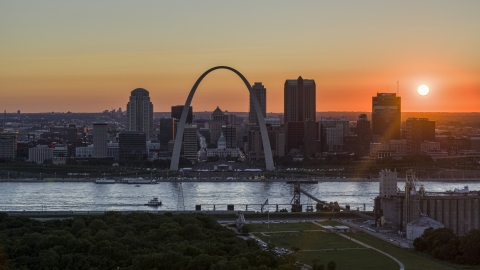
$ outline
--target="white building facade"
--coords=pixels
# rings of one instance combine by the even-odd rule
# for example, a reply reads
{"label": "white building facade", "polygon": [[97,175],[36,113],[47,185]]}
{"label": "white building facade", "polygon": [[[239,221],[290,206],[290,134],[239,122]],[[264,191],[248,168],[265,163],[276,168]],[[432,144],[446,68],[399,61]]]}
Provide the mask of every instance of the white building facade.
{"label": "white building facade", "polygon": [[33,162],[40,164],[44,162],[45,160],[49,160],[53,159],[54,155],[53,154],[53,149],[48,147],[47,145],[37,145],[36,147],[32,148],[29,149],[29,157],[28,161]]}

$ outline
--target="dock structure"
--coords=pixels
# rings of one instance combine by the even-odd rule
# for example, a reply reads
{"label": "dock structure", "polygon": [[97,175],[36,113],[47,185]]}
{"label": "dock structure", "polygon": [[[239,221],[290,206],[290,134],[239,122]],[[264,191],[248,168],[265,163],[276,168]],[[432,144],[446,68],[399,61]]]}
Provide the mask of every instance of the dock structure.
{"label": "dock structure", "polygon": [[[322,204],[323,205],[330,205],[330,203],[319,199],[314,196],[308,192],[300,188],[299,187],[299,191],[305,195],[318,203]],[[340,210],[347,212],[351,211],[351,212],[353,212],[360,217],[368,219],[372,219],[372,217],[366,214],[362,213],[358,211],[352,211],[349,209],[346,208],[341,206],[338,206]]]}

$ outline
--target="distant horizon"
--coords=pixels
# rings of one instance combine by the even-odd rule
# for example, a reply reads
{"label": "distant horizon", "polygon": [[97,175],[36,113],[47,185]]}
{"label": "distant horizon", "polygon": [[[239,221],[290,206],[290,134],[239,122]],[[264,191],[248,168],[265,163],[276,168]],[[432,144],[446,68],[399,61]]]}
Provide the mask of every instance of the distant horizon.
{"label": "distant horizon", "polygon": [[[400,113],[457,113],[461,114],[480,113],[480,111],[403,111]],[[59,113],[63,114],[72,113],[72,114],[79,113],[103,113],[103,111],[90,111],[78,112],[66,111],[68,112],[60,111],[38,112],[24,112],[20,111],[20,114],[44,114]],[[371,111],[344,111],[341,110],[337,111],[316,111],[316,113],[371,113]],[[248,113],[248,111],[232,111],[226,110],[230,113]],[[195,111],[194,109],[193,113],[209,113],[214,111]],[[172,113],[169,111],[154,111],[154,113]],[[267,114],[282,114],[285,112],[267,112]],[[11,112],[7,111],[6,114],[17,114],[17,112]],[[122,107],[122,112],[127,112],[123,109]],[[2,110],[1,114],[5,113]]]}
{"label": "distant horizon", "polygon": [[[204,72],[215,66],[228,66],[243,74],[250,84],[261,82],[267,90],[267,111],[279,112],[284,110],[284,84],[286,80],[302,78],[316,81],[316,111],[367,111],[371,109],[371,97],[379,93],[397,93],[402,97],[402,110],[412,112],[474,112],[480,110],[480,55],[479,51],[480,1],[425,0],[421,1],[290,1],[280,0],[273,3],[266,1],[135,1],[116,0],[113,5],[110,1],[27,1],[4,1],[0,10],[0,110],[37,112],[70,111],[94,112],[126,106],[132,89],[141,87],[148,90],[155,110],[168,112],[170,104],[183,104],[196,81]],[[240,78],[229,70],[219,70],[208,74],[199,86],[191,105],[199,111],[206,111],[220,103],[232,111],[243,111],[249,108],[248,91]],[[420,95],[417,88],[425,84],[430,88],[427,95]]]}

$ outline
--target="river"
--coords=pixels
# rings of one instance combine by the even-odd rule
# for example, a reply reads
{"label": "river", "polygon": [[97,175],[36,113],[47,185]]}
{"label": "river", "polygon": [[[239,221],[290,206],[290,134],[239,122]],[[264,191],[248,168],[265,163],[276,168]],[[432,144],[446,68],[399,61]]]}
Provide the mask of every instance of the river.
{"label": "river", "polygon": [[[0,211],[59,211],[63,210],[80,211],[106,211],[152,210],[152,207],[143,205],[153,197],[157,197],[164,203],[157,210],[177,210],[180,183],[171,182],[163,182],[153,185],[144,185],[110,184],[103,185],[90,182],[0,182]],[[259,211],[260,205],[269,199],[270,208],[273,212],[277,203],[280,209],[288,207],[293,196],[293,185],[280,182],[186,182],[182,184],[185,210],[194,210],[196,205],[202,205],[202,210],[213,210],[214,204],[217,210],[226,210],[227,204],[233,204],[236,210],[245,210],[247,204],[250,211]],[[316,184],[306,184],[301,187],[323,201],[336,201],[342,206],[349,204],[352,209],[373,210],[373,199],[379,192],[378,182],[320,182]],[[468,185],[470,190],[480,190],[480,182],[425,182],[425,189],[429,192],[441,192]],[[301,201],[303,205],[315,204],[312,200],[302,194]],[[405,184],[400,182],[397,187],[403,188]]]}

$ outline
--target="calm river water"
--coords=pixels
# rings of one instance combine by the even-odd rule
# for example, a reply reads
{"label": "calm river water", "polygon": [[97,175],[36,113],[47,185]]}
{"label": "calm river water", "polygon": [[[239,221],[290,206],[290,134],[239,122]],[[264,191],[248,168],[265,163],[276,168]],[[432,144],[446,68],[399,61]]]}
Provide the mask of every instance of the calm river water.
{"label": "calm river water", "polygon": [[[104,185],[92,183],[44,183],[0,182],[0,211],[38,211],[45,210],[49,211],[66,210],[78,211],[131,210],[153,210],[143,204],[155,196],[164,203],[158,210],[177,210],[179,183],[163,182],[153,185],[143,185],[139,186],[124,184],[116,184]],[[194,210],[196,205],[202,205],[202,210],[213,210],[213,205],[216,205],[216,210],[226,210],[226,204],[235,204],[235,210],[245,210],[245,205],[249,205],[248,210],[258,211],[262,203],[268,198],[272,212],[274,208],[273,204],[279,204],[279,208],[287,208],[293,196],[293,185],[279,182],[195,182],[185,182],[183,188],[185,210]],[[379,192],[378,182],[321,182],[313,185],[307,184],[301,187],[323,201],[338,201],[341,206],[348,204],[354,209],[366,207],[366,210],[373,210],[373,199]],[[469,185],[470,190],[480,190],[480,182],[459,182],[424,182],[425,190],[433,192],[440,192]],[[316,204],[302,193],[301,200],[303,205]],[[403,188],[405,183],[398,183],[399,188]]]}

